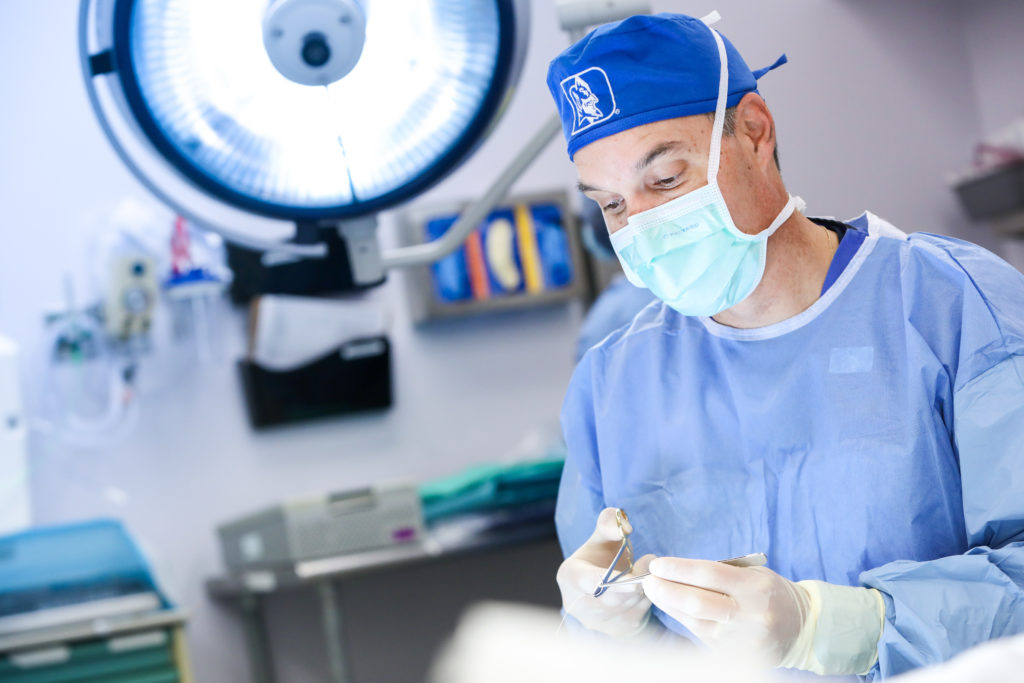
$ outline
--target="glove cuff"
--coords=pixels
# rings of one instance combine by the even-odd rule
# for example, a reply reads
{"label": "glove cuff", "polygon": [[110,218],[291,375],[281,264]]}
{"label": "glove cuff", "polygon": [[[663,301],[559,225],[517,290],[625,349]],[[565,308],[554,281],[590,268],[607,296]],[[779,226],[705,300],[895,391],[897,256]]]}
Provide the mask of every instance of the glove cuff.
{"label": "glove cuff", "polygon": [[859,587],[841,586],[820,581],[801,581],[796,584],[805,591],[809,599],[809,609],[799,636],[780,666],[801,669],[824,675],[863,675],[870,671],[877,660],[877,646],[884,624],[885,608],[881,595],[877,590]]}
{"label": "glove cuff", "polygon": [[652,610],[648,609],[637,627],[632,631],[618,635],[619,638],[636,638],[647,632],[652,621]]}

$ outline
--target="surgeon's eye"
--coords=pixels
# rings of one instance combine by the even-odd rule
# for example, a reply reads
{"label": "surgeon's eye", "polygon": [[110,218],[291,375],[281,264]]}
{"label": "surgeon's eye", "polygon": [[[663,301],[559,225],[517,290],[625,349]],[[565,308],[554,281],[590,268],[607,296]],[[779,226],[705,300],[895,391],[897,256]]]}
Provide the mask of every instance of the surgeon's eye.
{"label": "surgeon's eye", "polygon": [[678,182],[678,176],[668,177],[659,179],[655,181],[654,185],[658,187],[674,187]]}
{"label": "surgeon's eye", "polygon": [[605,213],[615,213],[621,208],[622,202],[617,200],[604,204],[602,208]]}

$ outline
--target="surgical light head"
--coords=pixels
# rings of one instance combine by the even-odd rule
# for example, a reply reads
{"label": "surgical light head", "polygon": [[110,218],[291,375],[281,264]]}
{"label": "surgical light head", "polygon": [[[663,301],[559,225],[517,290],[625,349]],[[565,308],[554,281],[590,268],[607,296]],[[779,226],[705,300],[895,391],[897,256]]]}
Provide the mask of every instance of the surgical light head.
{"label": "surgical light head", "polygon": [[337,232],[347,255],[329,266],[339,272],[352,271],[352,286],[371,286],[383,281],[382,259],[374,228],[376,214],[419,195],[453,171],[481,142],[505,107],[525,51],[528,0],[90,0],[81,0],[79,40],[87,93],[111,145],[148,190],[194,224],[219,231],[229,242],[252,250],[332,261]]}

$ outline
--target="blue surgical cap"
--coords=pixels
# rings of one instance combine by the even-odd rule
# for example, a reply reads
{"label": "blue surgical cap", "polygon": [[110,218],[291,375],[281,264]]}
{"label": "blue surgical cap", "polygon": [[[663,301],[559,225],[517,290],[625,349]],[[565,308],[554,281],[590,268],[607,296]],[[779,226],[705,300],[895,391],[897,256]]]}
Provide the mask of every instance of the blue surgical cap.
{"label": "blue surgical cap", "polygon": [[[710,28],[702,20],[679,14],[639,15],[598,27],[550,62],[547,83],[558,108],[571,160],[578,149],[597,140],[640,125],[667,119],[715,111],[719,87],[720,63],[718,49]],[[757,92],[757,78],[786,62],[785,54],[767,68],[752,72],[734,46],[722,35],[726,51],[729,77],[727,107],[735,106],[746,93]]]}

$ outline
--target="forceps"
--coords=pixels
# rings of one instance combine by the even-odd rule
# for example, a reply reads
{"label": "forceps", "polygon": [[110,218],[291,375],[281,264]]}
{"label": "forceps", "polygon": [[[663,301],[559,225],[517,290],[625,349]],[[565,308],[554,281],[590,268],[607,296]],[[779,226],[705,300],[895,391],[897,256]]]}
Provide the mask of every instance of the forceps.
{"label": "forceps", "polygon": [[[625,531],[622,524],[626,514],[620,509],[616,509],[616,522],[622,535],[622,542],[616,554],[602,580],[593,593],[593,597],[598,597],[605,593],[611,585],[628,585],[638,583],[651,574],[648,572],[628,578],[621,578],[633,570],[633,552],[631,543],[629,538],[630,534]],[[754,567],[766,565],[767,559],[765,554],[759,552],[733,558],[718,561],[718,562],[738,567]],[[628,567],[614,575],[616,566],[623,555],[627,555]]]}
{"label": "forceps", "polygon": [[[625,512],[621,508],[617,508],[615,514],[616,523],[621,534],[622,540],[617,552],[598,586],[593,593],[593,597],[598,597],[605,593],[609,586],[620,582],[623,576],[633,570],[633,551],[629,535],[623,526],[626,516]],[[616,566],[624,554],[627,556],[627,567],[613,576]]]}

